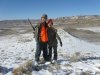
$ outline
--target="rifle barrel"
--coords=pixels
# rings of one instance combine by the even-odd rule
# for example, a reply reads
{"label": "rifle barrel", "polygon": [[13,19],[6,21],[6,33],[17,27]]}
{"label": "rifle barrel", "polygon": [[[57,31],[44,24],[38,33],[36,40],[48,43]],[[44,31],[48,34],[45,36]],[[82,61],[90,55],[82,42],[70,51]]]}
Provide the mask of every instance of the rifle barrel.
{"label": "rifle barrel", "polygon": [[35,29],[30,20],[28,19],[29,22],[34,31],[35,31]]}

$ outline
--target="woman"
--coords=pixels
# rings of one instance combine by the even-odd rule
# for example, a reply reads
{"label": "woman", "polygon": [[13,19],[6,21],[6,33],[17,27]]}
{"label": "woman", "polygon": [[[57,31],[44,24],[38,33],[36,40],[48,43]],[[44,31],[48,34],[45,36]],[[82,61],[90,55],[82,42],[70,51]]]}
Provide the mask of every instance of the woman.
{"label": "woman", "polygon": [[50,55],[48,55],[51,62],[52,58],[52,48],[54,51],[53,50],[54,55],[52,63],[55,63],[57,60],[57,54],[58,56],[57,51],[57,43],[58,45],[57,38],[59,41],[62,48],[62,43],[61,39],[57,33],[57,28],[56,30],[53,26],[53,22],[52,19],[49,19],[48,22],[48,44],[49,48],[48,46],[49,52],[48,54]]}

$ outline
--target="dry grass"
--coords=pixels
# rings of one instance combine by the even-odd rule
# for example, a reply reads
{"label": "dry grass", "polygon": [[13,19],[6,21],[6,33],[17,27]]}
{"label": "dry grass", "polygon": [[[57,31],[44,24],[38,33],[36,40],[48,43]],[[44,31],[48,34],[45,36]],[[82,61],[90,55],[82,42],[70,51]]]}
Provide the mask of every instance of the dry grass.
{"label": "dry grass", "polygon": [[80,52],[76,52],[72,54],[70,60],[70,61],[75,62],[79,61],[81,57],[81,53]]}
{"label": "dry grass", "polygon": [[32,62],[33,64],[32,60],[28,60],[28,61],[22,64],[18,67],[13,69],[13,75],[23,75],[24,74],[31,75],[32,71],[32,66],[33,66]]}

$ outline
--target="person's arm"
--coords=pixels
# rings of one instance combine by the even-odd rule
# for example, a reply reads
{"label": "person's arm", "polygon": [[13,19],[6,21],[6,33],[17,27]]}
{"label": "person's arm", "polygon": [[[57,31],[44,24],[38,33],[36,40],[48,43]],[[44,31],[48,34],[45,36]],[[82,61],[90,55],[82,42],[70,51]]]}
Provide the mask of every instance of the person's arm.
{"label": "person's arm", "polygon": [[34,37],[37,38],[38,34],[38,30],[40,25],[38,24],[34,27],[35,29],[35,31],[33,31]]}
{"label": "person's arm", "polygon": [[36,30],[39,26],[39,22],[38,24],[34,26],[35,30],[35,31],[32,32],[35,33]]}
{"label": "person's arm", "polygon": [[58,34],[57,32],[57,28],[56,30],[53,26],[52,28],[56,33],[56,38],[59,40],[60,44],[61,48],[62,47],[62,43],[61,39]]}
{"label": "person's arm", "polygon": [[61,39],[58,34],[57,32],[56,36],[60,43],[61,48],[62,47],[62,43]]}

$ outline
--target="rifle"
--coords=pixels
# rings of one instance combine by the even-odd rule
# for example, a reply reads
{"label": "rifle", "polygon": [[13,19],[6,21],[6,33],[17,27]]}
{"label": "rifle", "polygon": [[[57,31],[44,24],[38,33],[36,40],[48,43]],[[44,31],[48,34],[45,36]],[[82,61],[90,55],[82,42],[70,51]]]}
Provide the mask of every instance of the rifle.
{"label": "rifle", "polygon": [[28,17],[28,20],[33,30],[35,31],[35,27],[34,27]]}

